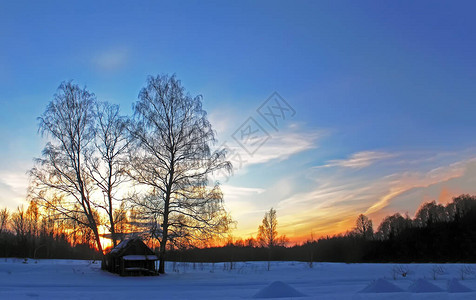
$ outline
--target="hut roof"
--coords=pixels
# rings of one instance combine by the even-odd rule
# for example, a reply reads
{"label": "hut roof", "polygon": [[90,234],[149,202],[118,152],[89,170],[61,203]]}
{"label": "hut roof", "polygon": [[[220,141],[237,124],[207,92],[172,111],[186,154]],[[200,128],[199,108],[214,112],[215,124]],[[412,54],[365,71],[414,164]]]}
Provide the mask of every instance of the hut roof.
{"label": "hut roof", "polygon": [[109,254],[116,257],[122,257],[128,260],[156,260],[158,259],[154,252],[146,245],[143,242],[140,238],[136,237],[137,238],[132,238],[126,239],[119,243],[115,248],[111,250]]}

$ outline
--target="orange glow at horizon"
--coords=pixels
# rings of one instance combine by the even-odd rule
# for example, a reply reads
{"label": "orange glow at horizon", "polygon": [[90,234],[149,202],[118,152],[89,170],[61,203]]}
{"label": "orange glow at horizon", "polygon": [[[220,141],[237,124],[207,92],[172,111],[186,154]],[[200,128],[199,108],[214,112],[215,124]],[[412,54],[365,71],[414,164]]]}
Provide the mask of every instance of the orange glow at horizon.
{"label": "orange glow at horizon", "polygon": [[[386,204],[396,197],[404,193],[411,188],[396,188],[391,190],[377,201],[370,208],[365,211],[338,211],[330,210],[314,214],[314,220],[309,221],[309,216],[313,214],[308,211],[293,215],[278,216],[278,232],[279,236],[285,235],[289,242],[288,245],[301,244],[311,240],[317,241],[319,239],[344,234],[351,231],[355,228],[355,224],[357,217],[361,214],[366,215],[373,223],[374,232],[376,232],[380,224],[385,217],[398,213],[405,215],[405,211],[390,210],[386,209]],[[423,197],[418,199],[418,207],[427,202],[431,201],[435,201],[439,204],[445,205],[452,201],[452,199],[464,193],[464,192],[443,186],[440,191],[437,197]],[[256,231],[261,222],[258,222],[255,227],[243,228],[238,229],[231,233],[235,241],[241,239],[243,241],[252,237],[256,239]],[[413,218],[418,209],[409,213],[409,217]]]}

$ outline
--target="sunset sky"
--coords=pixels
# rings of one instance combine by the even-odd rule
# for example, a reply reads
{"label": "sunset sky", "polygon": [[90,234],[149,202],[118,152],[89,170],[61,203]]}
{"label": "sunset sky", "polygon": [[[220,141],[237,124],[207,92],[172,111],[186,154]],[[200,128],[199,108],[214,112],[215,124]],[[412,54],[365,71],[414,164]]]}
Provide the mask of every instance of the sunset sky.
{"label": "sunset sky", "polygon": [[[175,73],[192,95],[203,94],[203,103],[218,137],[218,146],[228,146],[235,169],[233,177],[216,176],[222,185],[226,206],[238,224],[232,235],[246,238],[255,235],[264,213],[273,206],[277,211],[280,232],[295,240],[343,232],[350,229],[360,212],[368,215],[377,226],[383,216],[397,212],[413,215],[421,202],[434,200],[444,203],[460,193],[476,194],[476,3],[469,1],[357,1],[238,1],[234,2],[154,1],[1,1],[0,7],[0,206],[12,209],[25,202],[28,179],[26,173],[33,165],[33,158],[40,156],[45,141],[38,135],[37,117],[41,115],[61,81],[71,80],[95,93],[98,99],[120,104],[122,113],[128,115],[148,75]],[[252,128],[259,129],[257,142],[247,148],[242,132]],[[274,108],[275,117],[262,113]]]}

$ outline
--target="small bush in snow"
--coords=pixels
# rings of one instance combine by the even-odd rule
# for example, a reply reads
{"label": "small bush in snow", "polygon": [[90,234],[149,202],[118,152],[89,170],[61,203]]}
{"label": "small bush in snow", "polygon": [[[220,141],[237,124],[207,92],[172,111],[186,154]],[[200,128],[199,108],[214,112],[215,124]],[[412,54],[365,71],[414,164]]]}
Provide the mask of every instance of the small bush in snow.
{"label": "small bush in snow", "polygon": [[397,265],[399,266],[394,266],[392,270],[393,279],[395,280],[400,276],[404,278],[405,278],[408,276],[409,272],[409,268],[407,266],[401,265]]}
{"label": "small bush in snow", "polygon": [[433,280],[436,280],[438,276],[443,275],[446,273],[445,268],[444,270],[443,266],[438,265],[434,265],[432,268],[431,272]]}
{"label": "small bush in snow", "polygon": [[464,280],[470,276],[476,273],[475,272],[475,271],[471,265],[462,265],[459,271],[460,272],[461,280]]}
{"label": "small bush in snow", "polygon": [[212,269],[211,267],[210,273],[214,273],[215,269],[215,264],[213,261],[212,265]]}
{"label": "small bush in snow", "polygon": [[178,274],[179,270],[177,264],[177,262],[175,261],[173,261],[172,268],[173,272],[177,272]]}

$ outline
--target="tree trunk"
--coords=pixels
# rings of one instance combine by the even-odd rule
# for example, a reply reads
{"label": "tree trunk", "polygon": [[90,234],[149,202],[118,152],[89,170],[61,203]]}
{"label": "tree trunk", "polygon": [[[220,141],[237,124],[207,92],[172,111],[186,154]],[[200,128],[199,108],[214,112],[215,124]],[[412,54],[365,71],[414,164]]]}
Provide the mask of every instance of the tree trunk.
{"label": "tree trunk", "polygon": [[[164,274],[165,272],[165,260],[166,246],[168,238],[168,225],[169,209],[170,195],[171,194],[167,193],[164,205],[164,218],[162,226],[162,238],[160,241],[160,245],[159,258],[160,262],[159,266],[159,270],[158,270],[160,274]],[[167,191],[169,190],[168,188]]]}
{"label": "tree trunk", "polygon": [[167,240],[166,239],[166,235],[165,230],[164,228],[164,233],[161,241],[160,242],[159,261],[160,259],[159,267],[158,273],[163,274],[165,273],[165,249]]}
{"label": "tree trunk", "polygon": [[111,230],[111,238],[113,243],[113,247],[116,247],[117,245],[117,240],[116,236],[115,227],[114,225],[112,216],[110,216],[111,227],[110,232]]}
{"label": "tree trunk", "polygon": [[117,245],[117,239],[116,235],[114,218],[113,214],[112,199],[111,193],[112,192],[108,191],[109,210],[109,218],[110,226],[111,238],[113,243],[113,247],[116,247]]}
{"label": "tree trunk", "polygon": [[162,225],[163,231],[162,238],[160,242],[160,246],[159,257],[160,261],[159,268],[159,273],[164,275],[165,271],[165,260],[166,246],[168,238],[168,223],[169,205],[170,197],[168,193],[166,196],[164,215],[164,221]]}
{"label": "tree trunk", "polygon": [[[96,226],[93,229],[93,233],[94,233],[97,246],[98,250],[100,253],[102,259],[104,256],[104,255],[102,247],[98,230]],[[95,223],[94,225],[96,225]]]}
{"label": "tree trunk", "polygon": [[174,155],[172,152],[171,162],[171,166],[168,183],[166,187],[166,190],[164,206],[164,217],[162,226],[163,230],[163,234],[162,238],[160,242],[160,248],[159,257],[160,261],[159,268],[159,273],[164,275],[165,271],[165,260],[166,246],[168,238],[168,228],[169,224],[168,223],[170,208],[170,200],[172,188],[172,182],[174,174],[174,169],[173,165],[174,159]]}
{"label": "tree trunk", "polygon": [[117,241],[115,229],[114,214],[113,206],[112,201],[112,192],[111,192],[113,187],[112,180],[112,164],[110,160],[108,163],[109,170],[108,181],[108,187],[107,194],[108,192],[108,197],[109,213],[108,211],[109,216],[110,228],[111,236],[113,243],[113,247],[117,247]]}

